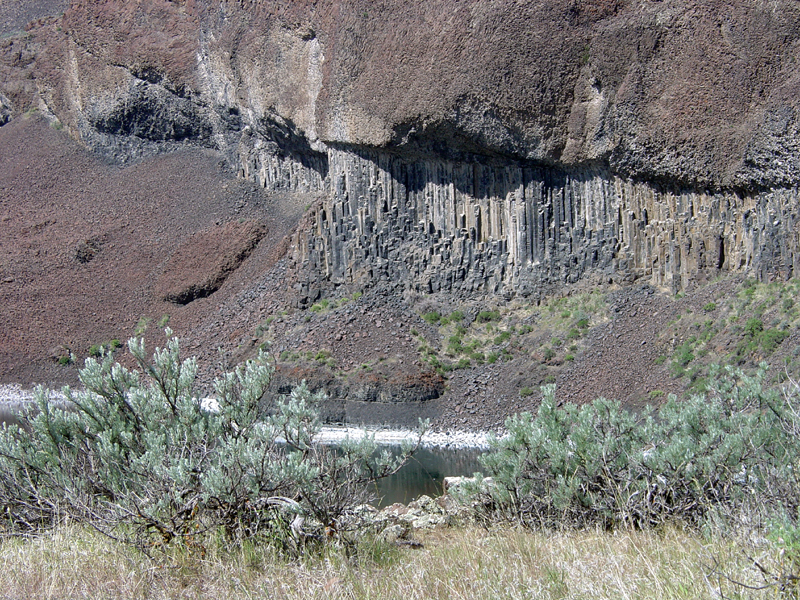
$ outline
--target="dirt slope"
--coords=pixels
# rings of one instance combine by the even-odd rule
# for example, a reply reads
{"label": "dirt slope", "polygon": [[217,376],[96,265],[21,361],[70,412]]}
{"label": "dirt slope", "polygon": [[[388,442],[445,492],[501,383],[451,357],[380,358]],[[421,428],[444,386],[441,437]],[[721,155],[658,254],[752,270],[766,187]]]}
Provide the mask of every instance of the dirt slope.
{"label": "dirt slope", "polygon": [[[278,258],[276,251],[302,212],[301,203],[266,197],[258,188],[227,171],[216,154],[199,151],[180,152],[123,168],[107,165],[35,116],[18,119],[0,129],[0,304],[3,308],[0,323],[0,371],[4,379],[24,382],[61,378],[61,371],[54,372],[54,361],[71,351],[84,357],[92,345],[130,337],[142,317],[157,320],[166,314],[177,331],[189,331],[215,310],[219,297],[197,300],[186,306],[165,302],[154,290],[171,256],[200,231],[213,242],[216,229],[231,234],[231,225],[252,220],[268,230],[253,255],[264,272]],[[225,295],[244,285],[235,271],[222,285]],[[209,273],[215,271],[215,261],[227,258],[213,251],[206,262]],[[173,267],[171,274],[178,283],[186,278]],[[246,234],[240,243],[251,246],[252,241]],[[236,247],[237,240],[229,237],[226,244]]]}

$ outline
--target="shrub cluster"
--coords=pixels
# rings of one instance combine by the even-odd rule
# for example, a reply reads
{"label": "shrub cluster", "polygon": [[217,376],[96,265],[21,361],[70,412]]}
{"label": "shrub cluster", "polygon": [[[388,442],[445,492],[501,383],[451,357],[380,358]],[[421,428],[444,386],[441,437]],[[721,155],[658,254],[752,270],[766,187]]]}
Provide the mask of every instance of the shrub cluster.
{"label": "shrub cluster", "polygon": [[543,387],[544,397],[537,416],[525,413],[507,419],[508,437],[492,440],[492,451],[481,459],[494,485],[482,487],[485,507],[522,522],[544,526],[652,526],[677,517],[690,524],[700,524],[713,515],[738,514],[755,502],[773,515],[796,516],[800,500],[797,470],[800,465],[800,395],[796,383],[782,391],[764,387],[765,366],[753,377],[731,368],[715,369],[707,393],[678,403],[673,395],[657,413],[649,409],[639,416],[622,408],[619,403],[600,398],[587,406],[556,405],[554,385]]}
{"label": "shrub cluster", "polygon": [[53,404],[44,388],[36,391],[37,410],[22,416],[23,427],[11,426],[0,429],[0,505],[7,530],[35,532],[54,525],[64,518],[87,523],[104,532],[146,547],[176,540],[191,541],[205,533],[222,531],[235,542],[262,533],[288,547],[313,537],[338,537],[346,531],[349,514],[370,498],[369,483],[398,469],[413,450],[407,447],[398,458],[377,451],[374,439],[347,440],[336,448],[314,443],[320,426],[315,404],[319,399],[304,384],[294,389],[289,398],[270,398],[267,393],[273,367],[264,353],[216,379],[214,402],[199,401],[196,389],[196,359],[181,360],[178,340],[167,330],[168,342],[148,359],[142,339],[131,339],[127,345],[139,368],[132,371],[115,362],[111,353],[87,359],[79,377],[85,390],[63,389],[67,399],[60,405]]}

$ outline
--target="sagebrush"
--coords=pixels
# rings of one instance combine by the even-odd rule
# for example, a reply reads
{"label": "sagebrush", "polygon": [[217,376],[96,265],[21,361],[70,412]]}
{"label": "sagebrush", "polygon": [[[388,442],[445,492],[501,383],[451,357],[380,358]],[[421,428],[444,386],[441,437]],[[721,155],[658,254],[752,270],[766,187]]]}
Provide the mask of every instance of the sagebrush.
{"label": "sagebrush", "polygon": [[374,439],[347,440],[336,449],[314,442],[320,426],[316,404],[322,399],[302,384],[287,398],[272,398],[268,393],[273,366],[264,352],[215,380],[215,401],[200,401],[196,388],[197,360],[181,358],[178,339],[167,329],[167,344],[148,358],[142,338],[131,339],[127,345],[139,369],[121,367],[110,352],[87,360],[79,375],[84,390],[63,389],[66,400],[53,403],[47,390],[36,390],[36,410],[22,416],[22,426],[5,426],[0,433],[0,501],[6,530],[35,532],[52,526],[65,518],[86,523],[106,533],[146,547],[178,540],[195,544],[205,533],[222,531],[228,539],[238,541],[262,533],[290,549],[310,539],[340,538],[348,532],[355,509],[370,499],[370,483],[397,470],[414,450],[409,446],[396,458],[378,451]]}
{"label": "sagebrush", "polygon": [[674,519],[699,526],[714,518],[735,516],[768,520],[779,517],[795,524],[800,498],[798,471],[800,464],[800,393],[794,381],[780,389],[765,386],[765,365],[753,376],[731,367],[714,369],[707,393],[679,402],[672,396],[657,412],[649,409],[638,415],[621,407],[619,403],[601,398],[585,406],[557,405],[554,386],[543,387],[543,400],[536,417],[526,412],[506,420],[507,436],[492,440],[492,451],[481,459],[494,485],[482,486],[484,506],[494,513],[524,522],[550,527],[595,525],[649,527]]}

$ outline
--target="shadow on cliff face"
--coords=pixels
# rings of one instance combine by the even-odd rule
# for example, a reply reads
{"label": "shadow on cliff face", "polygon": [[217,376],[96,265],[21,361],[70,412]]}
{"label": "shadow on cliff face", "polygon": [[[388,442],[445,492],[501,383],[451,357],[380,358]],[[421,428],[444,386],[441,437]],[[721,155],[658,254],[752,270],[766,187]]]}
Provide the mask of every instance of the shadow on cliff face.
{"label": "shadow on cliff face", "polygon": [[312,361],[301,361],[305,364],[291,363],[281,363],[272,381],[271,389],[274,394],[289,394],[298,383],[304,380],[312,391],[323,391],[328,398],[320,408],[322,418],[328,422],[363,424],[380,424],[408,428],[417,427],[420,418],[435,420],[441,415],[440,397],[445,393],[446,381],[442,376],[427,368],[420,368],[412,364],[400,368],[396,365],[375,363],[371,366],[346,372],[332,370]]}

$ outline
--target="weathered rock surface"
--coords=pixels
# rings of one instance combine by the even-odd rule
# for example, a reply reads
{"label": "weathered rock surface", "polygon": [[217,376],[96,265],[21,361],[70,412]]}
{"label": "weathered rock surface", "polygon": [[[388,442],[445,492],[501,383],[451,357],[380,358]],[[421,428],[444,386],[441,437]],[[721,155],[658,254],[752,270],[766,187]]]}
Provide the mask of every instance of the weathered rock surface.
{"label": "weathered rock surface", "polygon": [[172,254],[155,286],[156,294],[167,301],[179,304],[187,304],[191,301],[209,296],[219,289],[230,274],[240,266],[267,233],[266,228],[260,223],[246,221],[242,223],[234,222],[195,233]]}
{"label": "weathered rock surface", "polygon": [[0,126],[5,125],[11,118],[13,113],[12,108],[8,99],[0,93]]}
{"label": "weathered rock surface", "polygon": [[601,168],[568,171],[515,163],[459,162],[436,159],[408,160],[385,152],[331,149],[329,153],[331,192],[316,213],[316,223],[298,235],[296,259],[336,283],[366,285],[375,280],[402,281],[414,291],[426,293],[445,291],[462,296],[480,292],[527,295],[575,281],[591,271],[618,282],[642,279],[655,286],[676,290],[684,289],[692,279],[724,271],[748,270],[760,277],[791,277],[800,268],[800,247],[797,233],[800,222],[800,206],[796,189],[771,190],[748,196],[732,191],[673,191],[620,178]]}
{"label": "weathered rock surface", "polygon": [[0,35],[9,35],[23,30],[30,22],[62,13],[67,7],[69,3],[65,0],[27,0],[23,2],[6,1],[0,4]]}
{"label": "weathered rock surface", "polygon": [[389,542],[394,542],[406,537],[414,530],[427,529],[434,529],[438,527],[449,525],[459,519],[467,520],[471,513],[469,507],[458,503],[448,496],[441,496],[435,499],[427,495],[423,495],[406,505],[399,503],[386,507],[376,513],[368,516],[367,522],[379,531],[379,535]]}

